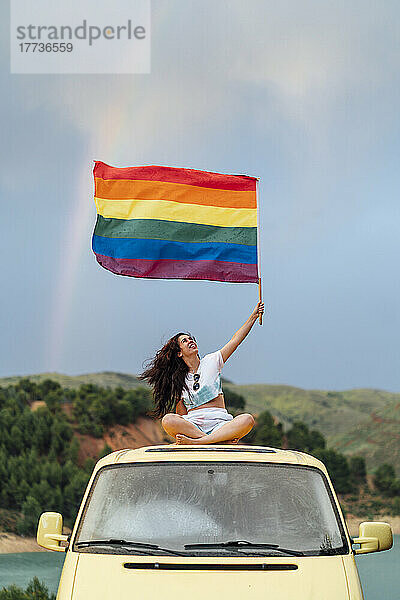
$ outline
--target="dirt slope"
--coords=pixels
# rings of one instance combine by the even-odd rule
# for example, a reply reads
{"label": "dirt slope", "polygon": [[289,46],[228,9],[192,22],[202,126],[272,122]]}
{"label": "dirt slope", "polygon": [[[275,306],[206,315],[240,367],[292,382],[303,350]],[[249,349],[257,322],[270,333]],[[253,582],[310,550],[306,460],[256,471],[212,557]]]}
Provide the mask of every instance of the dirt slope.
{"label": "dirt slope", "polygon": [[78,457],[79,461],[82,465],[87,457],[96,459],[106,443],[113,451],[128,448],[134,449],[145,446],[157,445],[172,441],[166,438],[166,436],[161,427],[160,423],[147,417],[140,417],[136,423],[125,426],[121,425],[116,425],[110,428],[102,438],[96,438],[92,436],[75,433],[80,443],[80,449]]}

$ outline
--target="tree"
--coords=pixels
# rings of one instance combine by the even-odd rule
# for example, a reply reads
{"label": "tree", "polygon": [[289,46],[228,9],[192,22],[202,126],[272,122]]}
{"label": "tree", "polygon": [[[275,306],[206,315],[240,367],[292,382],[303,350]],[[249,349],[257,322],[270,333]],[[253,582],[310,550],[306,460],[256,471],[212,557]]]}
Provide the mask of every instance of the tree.
{"label": "tree", "polygon": [[49,450],[50,445],[51,441],[51,430],[50,430],[53,419],[51,414],[47,408],[40,407],[34,414],[35,421],[34,419],[35,428],[34,432],[32,432],[34,440],[33,440],[36,447],[41,454],[46,454]]}
{"label": "tree", "polygon": [[28,600],[25,591],[21,588],[18,587],[14,585],[12,585],[2,589],[0,591],[0,600]]}
{"label": "tree", "polygon": [[0,600],[55,600],[55,594],[49,594],[48,589],[44,583],[40,582],[38,578],[34,577],[28,585],[25,591],[23,589],[14,585],[9,586],[0,590]]}
{"label": "tree", "polygon": [[25,392],[29,395],[33,396],[33,399],[36,399],[38,392],[37,385],[28,378],[21,378],[17,384],[16,383],[15,389],[18,391],[23,391]]}
{"label": "tree", "polygon": [[265,445],[275,447],[281,447],[283,434],[282,431],[282,427],[280,423],[276,424],[275,423],[273,418],[269,411],[264,411],[258,415],[255,426],[244,439],[244,442],[254,445]]}
{"label": "tree", "polygon": [[62,468],[60,464],[55,460],[48,460],[42,463],[42,477],[47,480],[51,487],[56,487],[61,485],[62,481]]}
{"label": "tree", "polygon": [[396,496],[398,497],[394,498],[392,506],[392,514],[396,516],[400,516],[400,496]]}
{"label": "tree", "polygon": [[39,387],[42,393],[42,396],[46,396],[51,392],[58,391],[62,391],[62,389],[61,385],[57,382],[53,380],[49,379],[46,379],[40,383],[38,387]]}
{"label": "tree", "polygon": [[350,472],[348,462],[345,456],[332,449],[320,449],[315,454],[325,465],[334,484],[336,491],[340,493],[349,493],[353,488],[350,479]]}
{"label": "tree", "polygon": [[349,460],[349,468],[351,477],[357,482],[362,483],[366,483],[366,466],[365,459],[360,456],[352,456]]}
{"label": "tree", "polygon": [[315,430],[310,431],[308,427],[305,423],[296,420],[293,424],[291,429],[286,434],[289,448],[301,451],[312,452],[317,449],[326,447],[326,443],[325,439],[321,433]]}
{"label": "tree", "polygon": [[85,489],[89,478],[81,469],[77,469],[75,474],[70,481],[66,486],[64,490],[64,508],[65,516],[74,517],[78,508]]}
{"label": "tree", "polygon": [[12,426],[10,433],[10,443],[11,447],[10,449],[12,454],[17,455],[22,452],[24,448],[24,444],[23,435],[17,423]]}
{"label": "tree", "polygon": [[49,595],[48,589],[44,583],[40,582],[38,578],[34,577],[31,581],[26,589],[26,595],[28,599],[39,600],[55,600],[55,595],[53,594]]}
{"label": "tree", "polygon": [[75,437],[73,437],[65,451],[65,458],[66,460],[70,460],[74,463],[76,464],[78,460],[78,457],[80,445],[78,439]]}
{"label": "tree", "polygon": [[241,395],[234,391],[229,388],[225,387],[224,390],[224,396],[226,405],[228,409],[231,408],[240,411],[244,410],[246,403],[245,398]]}
{"label": "tree", "polygon": [[59,389],[50,389],[44,397],[44,400],[48,409],[53,414],[60,411],[62,398],[62,392],[61,388]]}
{"label": "tree", "polygon": [[395,496],[400,493],[400,481],[396,477],[395,471],[393,466],[388,463],[384,463],[376,470],[374,478],[374,484],[377,489],[387,496]]}
{"label": "tree", "polygon": [[68,446],[73,434],[70,425],[66,422],[64,417],[55,416],[52,423],[51,428],[51,432],[50,451],[53,451],[57,456],[61,454]]}
{"label": "tree", "polygon": [[36,499],[40,506],[44,506],[48,507],[52,499],[52,488],[46,479],[44,479],[42,472],[42,479],[38,482],[34,483],[31,488],[31,495]]}
{"label": "tree", "polygon": [[21,519],[17,523],[17,532],[21,535],[31,535],[35,533],[37,526],[39,517],[42,511],[39,503],[34,497],[29,495],[25,501],[22,506],[22,515]]}
{"label": "tree", "polygon": [[133,421],[132,416],[132,411],[130,402],[127,399],[123,398],[117,401],[116,408],[116,412],[117,422],[123,425],[127,425]]}
{"label": "tree", "polygon": [[133,424],[137,419],[138,417],[147,414],[151,410],[152,406],[152,398],[150,390],[143,387],[139,387],[132,390],[126,391],[124,398],[130,402],[131,406],[131,417]]}

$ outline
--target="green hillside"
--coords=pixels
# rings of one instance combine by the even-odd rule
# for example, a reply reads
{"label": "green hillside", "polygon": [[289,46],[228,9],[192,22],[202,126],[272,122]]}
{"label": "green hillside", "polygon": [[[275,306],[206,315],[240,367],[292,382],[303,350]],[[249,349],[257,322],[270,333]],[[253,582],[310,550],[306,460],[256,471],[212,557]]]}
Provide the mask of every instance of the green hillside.
{"label": "green hillside", "polygon": [[[306,390],[284,385],[236,385],[225,380],[223,386],[246,397],[246,409],[256,415],[266,409],[283,424],[286,430],[296,421],[301,421],[307,424],[310,428],[319,430],[327,439],[329,446],[348,455],[356,454],[365,457],[369,471],[388,460],[398,466],[400,474],[400,393],[392,393],[380,390],[362,389],[339,391]],[[28,376],[32,382],[39,383],[47,378],[56,381],[64,388],[75,389],[84,383],[91,383],[102,387],[131,389],[143,384],[133,375],[111,372],[103,372],[73,376],[56,373],[47,373]],[[0,378],[0,386],[15,385],[21,378],[20,376]]]}
{"label": "green hillside", "polygon": [[[71,377],[55,374],[43,374],[28,378],[3,378],[0,392],[0,528],[26,535],[34,532],[39,514],[45,509],[63,513],[69,524],[73,522],[83,491],[97,458],[114,449],[162,442],[159,424],[146,417],[153,406],[149,388],[139,387],[137,377],[108,372]],[[357,515],[399,514],[400,506],[397,496],[400,490],[400,482],[392,465],[398,463],[399,437],[397,432],[399,396],[368,390],[338,393],[301,390],[287,386],[237,386],[225,381],[224,386],[228,411],[245,410],[245,395],[252,411],[258,415],[255,426],[245,439],[245,443],[296,449],[314,454],[324,462],[348,514]],[[332,444],[318,430],[323,428],[330,430]],[[379,463],[391,463],[380,468],[376,476],[371,472]],[[286,428],[281,425],[277,416],[286,422]],[[364,457],[369,463],[367,472]]]}
{"label": "green hillside", "polygon": [[125,389],[131,389],[140,385],[146,385],[142,382],[140,382],[136,376],[132,375],[115,372],[104,371],[104,372],[95,373],[72,376],[54,372],[45,373],[21,376],[13,376],[0,378],[0,387],[17,384],[22,378],[28,378],[35,383],[39,383],[47,379],[50,379],[60,384],[63,388],[72,389],[78,388],[81,384],[92,384],[107,388],[107,387],[114,388],[119,386]]}
{"label": "green hillside", "polygon": [[400,401],[400,394],[392,394],[388,392],[367,389],[361,390],[352,390],[341,392],[310,390],[281,385],[240,385],[230,386],[246,398],[247,408],[255,414],[267,409],[283,423],[290,424],[297,419],[321,430],[324,435],[329,436],[349,429],[357,425],[367,417],[372,411],[381,409]]}
{"label": "green hillside", "polygon": [[[63,388],[72,389],[78,388],[83,384],[92,384],[107,388],[121,387],[124,389],[131,389],[140,386],[147,386],[145,382],[139,380],[138,377],[130,374],[108,371],[86,374],[72,376],[55,372],[44,373],[20,376],[0,377],[0,387],[4,387],[17,384],[22,378],[28,378],[35,383],[39,383],[47,379],[58,382]],[[223,383],[232,384],[229,380],[222,378]]]}
{"label": "green hillside", "polygon": [[329,446],[348,455],[361,455],[366,459],[368,469],[372,470],[377,466],[388,461],[394,463],[400,471],[400,394],[370,389],[358,389],[339,392],[312,390],[307,390],[281,385],[230,385],[229,387],[246,397],[246,409],[255,414],[267,410],[288,428],[294,421],[302,421],[312,428],[320,431],[327,439]]}
{"label": "green hillside", "polygon": [[329,442],[331,446],[346,454],[361,454],[366,460],[367,464],[371,467],[388,462],[393,463],[399,472],[400,456],[400,398],[383,407],[373,411],[355,427],[343,432],[338,433],[329,437]]}

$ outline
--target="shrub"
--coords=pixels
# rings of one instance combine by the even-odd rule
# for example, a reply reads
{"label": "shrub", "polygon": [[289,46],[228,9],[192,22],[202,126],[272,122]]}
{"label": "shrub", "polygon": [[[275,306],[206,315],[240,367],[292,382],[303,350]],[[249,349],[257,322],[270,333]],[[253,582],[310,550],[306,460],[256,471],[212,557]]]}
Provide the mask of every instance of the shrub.
{"label": "shrub", "polygon": [[106,443],[105,444],[100,452],[98,457],[99,459],[111,453],[112,452],[112,448]]}

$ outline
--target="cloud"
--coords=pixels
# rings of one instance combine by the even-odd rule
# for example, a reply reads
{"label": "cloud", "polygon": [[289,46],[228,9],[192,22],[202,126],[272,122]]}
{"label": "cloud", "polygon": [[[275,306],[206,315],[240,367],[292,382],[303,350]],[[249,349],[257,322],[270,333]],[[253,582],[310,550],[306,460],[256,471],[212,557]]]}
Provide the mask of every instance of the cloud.
{"label": "cloud", "polygon": [[[2,184],[12,209],[13,237],[5,227],[4,241],[9,252],[27,238],[34,241],[37,254],[48,252],[47,280],[38,277],[38,297],[46,280],[46,297],[54,287],[52,315],[45,305],[39,318],[29,319],[29,336],[35,327],[37,348],[50,321],[53,327],[47,353],[69,369],[82,370],[112,366],[136,370],[143,357],[151,354],[162,332],[171,333],[182,324],[202,330],[205,345],[215,343],[215,323],[204,326],[204,308],[210,301],[210,289],[223,335],[229,335],[232,322],[240,319],[250,294],[248,288],[236,288],[226,311],[226,287],[185,282],[162,282],[165,301],[155,317],[153,308],[158,283],[120,280],[94,270],[88,242],[93,219],[91,161],[97,159],[119,165],[155,163],[252,174],[261,176],[262,242],[267,295],[273,304],[272,342],[255,335],[239,362],[243,365],[243,378],[286,380],[305,385],[352,384],[352,356],[343,351],[343,339],[352,337],[355,349],[375,302],[389,292],[394,270],[394,234],[387,215],[395,215],[399,179],[394,157],[398,155],[399,101],[398,3],[258,1],[160,0],[152,5],[152,74],[133,76],[12,76],[2,73],[1,111],[6,114]],[[317,381],[311,367],[314,349],[328,345]],[[371,238],[363,222],[373,231],[374,248],[386,248],[379,262],[372,261]],[[334,291],[351,317],[344,330]],[[335,370],[338,355],[347,357],[349,366]],[[9,302],[17,307],[21,295],[11,288]],[[24,259],[9,264],[15,273],[23,272]],[[307,315],[302,320],[304,336],[298,333],[298,314]],[[379,291],[369,284],[380,273]],[[361,384],[364,363],[360,360],[357,367]],[[369,349],[369,366],[375,361],[374,348]],[[365,285],[370,292],[360,310]],[[371,324],[371,336],[383,336]],[[130,349],[131,339],[145,341]],[[369,369],[365,375],[371,383],[375,374]],[[362,271],[363,281],[351,275]],[[307,337],[308,356],[302,347]],[[291,348],[292,358],[287,360],[287,348]],[[140,321],[131,317],[140,310]],[[331,292],[329,307],[324,298]],[[32,228],[36,238],[28,238]]]}

